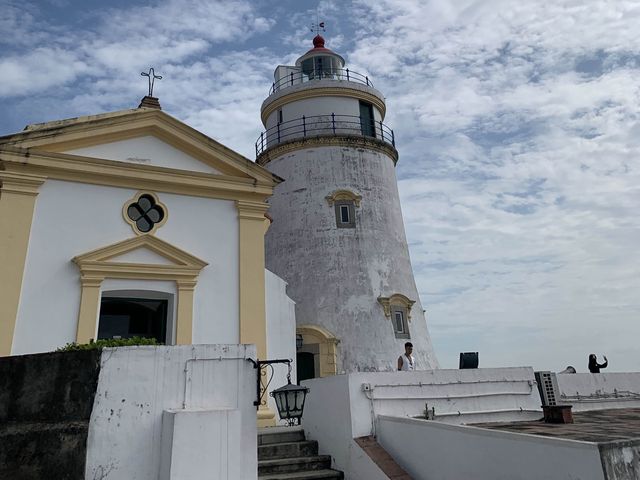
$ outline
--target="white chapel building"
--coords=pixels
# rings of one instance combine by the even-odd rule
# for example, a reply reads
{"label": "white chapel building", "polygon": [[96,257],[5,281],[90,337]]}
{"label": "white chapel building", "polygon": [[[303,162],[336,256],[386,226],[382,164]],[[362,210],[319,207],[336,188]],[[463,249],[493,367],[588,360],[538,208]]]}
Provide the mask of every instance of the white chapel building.
{"label": "white chapel building", "polygon": [[[266,201],[281,178],[161,111],[158,103],[142,101],[141,108],[31,125],[22,132],[0,138],[0,352],[0,356],[52,351],[71,342],[85,343],[93,339],[137,336],[152,337],[164,344],[256,344],[258,358],[295,356],[293,305],[285,293],[286,283],[265,269],[264,235],[269,226]],[[277,334],[267,335],[268,316]]]}

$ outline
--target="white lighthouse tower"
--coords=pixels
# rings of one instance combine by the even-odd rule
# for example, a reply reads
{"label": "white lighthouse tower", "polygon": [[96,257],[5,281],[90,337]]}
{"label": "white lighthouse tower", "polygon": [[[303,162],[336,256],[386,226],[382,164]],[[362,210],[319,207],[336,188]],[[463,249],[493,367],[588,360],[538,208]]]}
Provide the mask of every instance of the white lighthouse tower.
{"label": "white lighthouse tower", "polygon": [[269,95],[262,105],[261,116],[265,129],[256,143],[257,162],[285,180],[275,191],[269,212],[273,221],[266,237],[266,268],[288,281],[288,294],[295,301],[299,343],[298,370],[301,378],[318,377],[342,372],[395,370],[398,356],[403,352],[405,341],[413,342],[417,369],[429,369],[437,366],[411,267],[401,212],[395,170],[398,158],[393,131],[383,123],[386,110],[384,96],[375,88],[368,77],[349,70],[341,56],[326,48],[324,39],[318,34],[313,40],[313,48],[299,58],[293,66],[278,66],[274,73],[274,82]]}

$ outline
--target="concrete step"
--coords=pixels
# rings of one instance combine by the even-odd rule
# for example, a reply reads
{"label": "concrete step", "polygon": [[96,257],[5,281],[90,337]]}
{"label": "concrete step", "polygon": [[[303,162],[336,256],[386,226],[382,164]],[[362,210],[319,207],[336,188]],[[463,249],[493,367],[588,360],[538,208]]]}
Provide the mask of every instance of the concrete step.
{"label": "concrete step", "polygon": [[305,441],[305,435],[302,427],[268,427],[259,429],[258,434],[258,446],[267,445],[277,443],[288,443],[301,441]]}
{"label": "concrete step", "polygon": [[318,454],[318,445],[317,441],[309,441],[303,440],[303,441],[280,443],[275,443],[258,446],[258,460],[267,460],[294,457],[304,457],[316,455]]}
{"label": "concrete step", "polygon": [[331,466],[331,457],[327,455],[317,455],[319,456],[299,457],[288,458],[269,460],[262,460],[258,462],[258,475],[282,473],[305,472],[313,470],[318,470],[329,469]]}
{"label": "concrete step", "polygon": [[327,469],[319,470],[305,472],[281,473],[263,475],[259,475],[258,480],[342,480],[344,477],[343,472]]}

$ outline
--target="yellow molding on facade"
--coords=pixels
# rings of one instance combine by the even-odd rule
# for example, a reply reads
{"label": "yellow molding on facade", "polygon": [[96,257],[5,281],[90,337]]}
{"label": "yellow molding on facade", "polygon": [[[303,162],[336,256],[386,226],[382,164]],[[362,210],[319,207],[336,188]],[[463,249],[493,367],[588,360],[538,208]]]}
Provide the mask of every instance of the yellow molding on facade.
{"label": "yellow molding on facade", "polygon": [[297,333],[303,336],[303,345],[312,344],[318,344],[319,348],[319,363],[320,371],[318,372],[320,377],[325,377],[337,374],[337,346],[340,340],[325,328],[317,325],[301,325],[297,327]]}
{"label": "yellow molding on facade", "polygon": [[196,280],[179,280],[176,282],[178,287],[177,310],[176,333],[176,344],[182,345],[193,343],[193,313],[194,291],[196,284]]}
{"label": "yellow molding on facade", "polygon": [[243,156],[160,110],[141,108],[57,121],[27,126],[25,130],[0,141],[0,150],[7,144],[27,148],[32,148],[54,152],[59,152],[148,135],[154,136],[194,157],[227,175],[249,177],[260,181],[273,182],[275,177],[269,172]]}
{"label": "yellow molding on facade", "polygon": [[[269,220],[264,216],[270,205],[263,202],[247,201],[236,201],[239,223],[239,258],[240,330],[239,335],[241,344],[255,344],[257,349],[257,357],[261,359],[268,359],[267,342],[267,333],[265,303],[265,259],[264,236]],[[259,407],[257,415],[258,426],[262,427],[275,425],[275,413],[268,407],[265,399]]]}
{"label": "yellow molding on facade", "polygon": [[407,312],[407,319],[410,320],[411,318],[411,308],[416,302],[403,295],[398,293],[395,293],[389,297],[384,297],[380,296],[377,300],[382,306],[384,310],[385,317],[391,318],[391,307],[395,305],[400,306],[406,308]]}
{"label": "yellow molding on facade", "polygon": [[13,173],[0,170],[0,356],[10,355],[12,346],[19,305],[26,258],[38,190],[47,177],[34,175]]}
{"label": "yellow molding on facade", "polygon": [[257,424],[258,428],[271,427],[276,425],[275,412],[268,407],[261,405],[258,410],[257,415]]}
{"label": "yellow molding on facade", "polygon": [[325,198],[330,206],[333,206],[336,201],[344,200],[353,201],[355,206],[359,208],[362,196],[348,190],[337,190],[326,196]]}
{"label": "yellow molding on facade", "polygon": [[[74,257],[72,261],[79,266],[81,277],[81,302],[78,316],[76,342],[83,343],[96,338],[99,317],[100,289],[102,281],[107,278],[175,281],[177,286],[176,344],[192,344],[194,291],[200,271],[208,264],[194,256],[152,235],[141,235]],[[172,265],[165,265],[137,263],[109,262],[112,258],[141,248],[145,248],[153,251],[173,263]]]}
{"label": "yellow molding on facade", "polygon": [[240,302],[239,308],[240,314],[240,343],[256,344],[258,358],[267,359],[266,326],[265,299],[265,259],[264,242],[265,222],[269,222],[264,215],[269,207],[267,203],[257,202],[237,201],[239,225],[239,284]]}
{"label": "yellow molding on facade", "polygon": [[[199,271],[209,264],[177,247],[155,236],[137,236],[103,247],[99,248],[78,256],[72,260],[76,263],[81,262],[85,264],[92,262],[103,262],[140,248],[147,248],[180,266],[193,268]],[[163,265],[150,265],[156,267],[170,267]]]}
{"label": "yellow molding on facade", "polygon": [[282,96],[263,106],[261,113],[262,125],[266,125],[268,117],[274,112],[286,104],[305,99],[321,97],[347,97],[365,101],[372,104],[380,113],[383,120],[386,114],[386,106],[384,100],[370,92],[346,86],[335,87],[323,86],[324,87],[307,88],[291,92]]}
{"label": "yellow molding on facade", "polygon": [[100,289],[104,277],[95,276],[97,277],[81,276],[81,298],[76,333],[76,343],[87,343],[92,339],[96,339],[97,335],[98,320],[100,305]]}
{"label": "yellow molding on facade", "polygon": [[64,154],[14,148],[10,150],[0,148],[0,161],[7,171],[42,175],[52,179],[143,190],[147,190],[211,198],[234,200],[240,199],[247,200],[262,201],[272,194],[273,188],[277,182],[258,182],[254,179],[186,171],[171,168],[143,165]]}

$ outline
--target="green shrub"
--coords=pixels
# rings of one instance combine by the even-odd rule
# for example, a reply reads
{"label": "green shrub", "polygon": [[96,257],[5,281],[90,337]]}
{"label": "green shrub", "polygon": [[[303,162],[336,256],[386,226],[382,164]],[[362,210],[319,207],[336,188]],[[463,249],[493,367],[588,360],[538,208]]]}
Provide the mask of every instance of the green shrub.
{"label": "green shrub", "polygon": [[131,337],[132,338],[112,339],[103,339],[95,341],[92,338],[89,343],[85,344],[69,343],[64,346],[57,349],[56,351],[60,352],[86,350],[101,349],[107,347],[135,346],[142,345],[159,345],[155,338]]}

